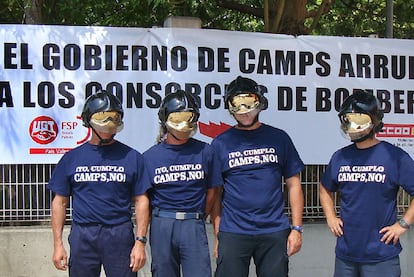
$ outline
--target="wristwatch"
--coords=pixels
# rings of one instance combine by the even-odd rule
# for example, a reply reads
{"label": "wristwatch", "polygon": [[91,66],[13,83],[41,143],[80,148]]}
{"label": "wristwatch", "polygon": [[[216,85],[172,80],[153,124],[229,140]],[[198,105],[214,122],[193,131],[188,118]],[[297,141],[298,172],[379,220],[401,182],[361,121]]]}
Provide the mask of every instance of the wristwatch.
{"label": "wristwatch", "polygon": [[294,230],[300,232],[298,233],[303,233],[303,226],[291,226],[291,230]]}
{"label": "wristwatch", "polygon": [[410,226],[402,217],[398,222],[401,227],[405,229],[409,229],[410,227]]}
{"label": "wristwatch", "polygon": [[136,239],[136,241],[140,241],[141,243],[146,244],[147,242],[147,237],[143,236],[137,236]]}

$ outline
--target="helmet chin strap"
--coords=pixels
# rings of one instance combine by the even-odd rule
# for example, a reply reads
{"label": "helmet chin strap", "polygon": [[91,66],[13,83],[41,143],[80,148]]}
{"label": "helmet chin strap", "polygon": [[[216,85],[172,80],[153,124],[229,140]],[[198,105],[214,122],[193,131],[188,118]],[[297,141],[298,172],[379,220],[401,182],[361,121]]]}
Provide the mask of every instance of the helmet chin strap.
{"label": "helmet chin strap", "polygon": [[110,138],[104,139],[100,136],[96,130],[91,126],[90,127],[95,134],[96,134],[99,139],[100,140],[98,145],[100,146],[108,144],[113,141],[113,140],[115,136],[115,134],[113,134]]}

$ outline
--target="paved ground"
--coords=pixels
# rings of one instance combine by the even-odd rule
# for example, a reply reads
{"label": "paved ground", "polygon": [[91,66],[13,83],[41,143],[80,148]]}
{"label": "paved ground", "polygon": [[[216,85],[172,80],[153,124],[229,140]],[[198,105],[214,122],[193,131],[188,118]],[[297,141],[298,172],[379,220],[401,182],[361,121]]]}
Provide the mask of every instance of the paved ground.
{"label": "paved ground", "polygon": [[[51,261],[53,239],[50,226],[31,226],[27,227],[4,227],[0,228],[0,277],[67,277],[68,273],[63,271],[59,271],[55,269]],[[308,223],[304,225],[305,231],[303,235],[303,243],[301,251],[293,256],[289,262],[289,277],[332,277],[334,261],[334,251],[336,240],[325,223]],[[401,277],[413,277],[414,267],[413,259],[414,247],[414,230],[410,230],[402,236],[401,241],[404,248],[400,256],[401,266],[402,272]],[[144,268],[139,274],[140,277],[151,277],[150,268],[150,250],[148,245],[148,262]],[[213,245],[213,234],[211,224],[206,225],[211,248]],[[64,243],[69,251],[67,239],[70,228],[69,224],[64,230]],[[250,277],[255,277],[254,268],[251,264]],[[213,271],[215,267],[215,259],[212,257]],[[102,277],[105,276],[103,272]]]}

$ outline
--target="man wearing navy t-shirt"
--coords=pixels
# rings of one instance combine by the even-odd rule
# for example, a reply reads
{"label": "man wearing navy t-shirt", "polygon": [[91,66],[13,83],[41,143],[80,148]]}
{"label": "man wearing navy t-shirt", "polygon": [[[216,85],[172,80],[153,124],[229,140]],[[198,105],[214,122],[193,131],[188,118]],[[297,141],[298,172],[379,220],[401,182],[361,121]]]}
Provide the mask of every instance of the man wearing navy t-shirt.
{"label": "man wearing navy t-shirt", "polygon": [[[119,99],[104,90],[88,97],[84,105],[82,113],[83,125],[92,129],[92,136],[88,142],[66,153],[58,163],[47,186],[54,194],[52,205],[52,224],[54,245],[53,262],[56,268],[60,270],[69,270],[69,276],[74,277],[99,277],[102,265],[107,277],[130,277],[137,276],[137,271],[144,266],[146,259],[145,248],[146,236],[149,219],[149,200],[146,192],[149,187],[148,176],[145,171],[143,157],[140,153],[126,145],[114,139],[115,134],[123,128],[123,110]],[[72,199],[72,216],[73,220],[69,236],[70,254],[69,261],[62,239],[62,234],[70,195]],[[134,234],[131,208],[133,200],[135,204],[136,222],[136,238]]]}
{"label": "man wearing navy t-shirt", "polygon": [[[403,217],[397,220],[397,210],[396,206],[398,194],[400,187],[410,194],[414,196],[414,161],[405,151],[387,142],[378,140],[375,134],[381,131],[383,114],[379,109],[378,100],[371,94],[364,91],[358,91],[348,97],[341,106],[339,116],[342,131],[353,143],[341,149],[334,153],[322,178],[320,188],[320,200],[325,213],[328,225],[333,234],[337,237],[335,267],[334,277],[352,277],[356,276],[373,277],[383,276],[392,277],[401,276],[399,254],[402,249],[399,240],[400,236],[406,232],[414,221],[414,203],[413,201]],[[334,204],[333,192],[340,192],[340,216],[337,217]]]}
{"label": "man wearing navy t-shirt", "polygon": [[[223,186],[222,193],[212,211],[212,217],[217,235],[218,243],[216,250],[217,262],[216,277],[226,277],[230,276],[247,277],[249,273],[249,265],[252,257],[256,267],[256,273],[258,277],[286,277],[288,273],[288,258],[300,250],[302,243],[302,217],[304,200],[300,179],[300,172],[304,169],[304,165],[297,152],[291,139],[285,131],[260,122],[258,117],[261,110],[267,109],[267,100],[264,95],[264,87],[260,86],[253,80],[239,76],[229,84],[226,90],[224,100],[237,124],[214,139],[212,145],[215,156],[215,163],[220,166]],[[285,181],[292,214],[291,223],[285,213],[285,205],[282,187],[283,177]]]}
{"label": "man wearing navy t-shirt", "polygon": [[181,276],[188,277],[211,277],[212,273],[205,220],[211,209],[220,180],[219,176],[220,172],[213,163],[211,146],[192,137],[196,132],[198,119],[200,114],[196,98],[191,94],[181,89],[167,95],[163,100],[158,114],[160,126],[160,132],[156,144],[143,153],[150,177],[152,187],[149,191],[152,213],[150,228],[150,240],[152,260],[151,269],[152,277],[177,277]]}

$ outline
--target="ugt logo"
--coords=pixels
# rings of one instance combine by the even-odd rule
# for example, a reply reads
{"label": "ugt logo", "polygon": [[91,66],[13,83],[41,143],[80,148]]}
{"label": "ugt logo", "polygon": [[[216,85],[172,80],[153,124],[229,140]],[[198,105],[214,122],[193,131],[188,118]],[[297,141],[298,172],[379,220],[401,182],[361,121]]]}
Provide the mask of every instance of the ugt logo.
{"label": "ugt logo", "polygon": [[32,120],[29,127],[29,133],[33,141],[34,141],[40,144],[48,144],[54,141],[56,138],[58,134],[58,127],[56,122],[51,118],[47,116],[39,116]]}

